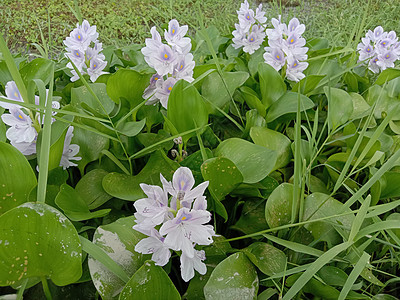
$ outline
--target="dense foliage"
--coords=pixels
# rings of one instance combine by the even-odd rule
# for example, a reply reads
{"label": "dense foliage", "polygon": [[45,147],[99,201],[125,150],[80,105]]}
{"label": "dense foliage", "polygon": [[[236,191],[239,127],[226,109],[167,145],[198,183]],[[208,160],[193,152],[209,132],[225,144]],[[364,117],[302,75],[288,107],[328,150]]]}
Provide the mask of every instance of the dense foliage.
{"label": "dense foliage", "polygon": [[[0,293],[24,295],[27,299],[96,299],[217,299],[397,299],[400,239],[399,189],[400,173],[400,70],[384,59],[388,51],[397,56],[397,37],[390,32],[390,46],[379,48],[384,36],[374,40],[361,21],[355,29],[354,38],[346,47],[331,47],[326,39],[316,38],[305,41],[301,36],[305,28],[297,21],[275,19],[273,28],[258,14],[263,33],[252,31],[254,22],[246,26],[248,7],[242,6],[234,42],[214,27],[202,28],[189,40],[184,26],[173,20],[165,27],[165,44],[154,27],[144,47],[133,45],[121,48],[99,46],[94,28],[82,21],[65,41],[67,55],[57,62],[43,57],[31,61],[18,55],[12,57],[0,35],[0,92],[5,96],[1,98],[0,145],[0,287]],[[370,56],[358,59],[371,40],[382,63],[371,69]],[[256,48],[247,47],[254,33],[269,37]],[[285,57],[282,64],[272,64],[278,52]],[[304,60],[301,70],[295,71],[296,63]],[[359,44],[366,32],[370,40]]]}

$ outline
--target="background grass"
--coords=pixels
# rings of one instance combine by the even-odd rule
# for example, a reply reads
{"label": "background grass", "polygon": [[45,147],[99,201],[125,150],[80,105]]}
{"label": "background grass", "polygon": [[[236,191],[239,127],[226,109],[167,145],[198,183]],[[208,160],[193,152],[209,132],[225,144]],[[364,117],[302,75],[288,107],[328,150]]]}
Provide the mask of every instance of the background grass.
{"label": "background grass", "polygon": [[[181,24],[187,24],[192,28],[199,25],[198,6],[204,14],[206,25],[215,25],[224,34],[229,34],[234,24],[237,20],[236,10],[240,7],[241,0],[165,0],[161,1],[147,0],[78,0],[84,18],[88,19],[91,24],[96,24],[100,35],[100,40],[106,45],[124,46],[133,43],[143,43],[153,25],[160,26],[172,18],[176,18]],[[52,40],[51,45],[53,51],[58,52],[62,51],[63,46],[62,41],[75,26],[77,20],[71,12],[67,3],[74,7],[73,0],[0,0],[0,27],[4,34],[8,45],[13,52],[25,52],[30,51],[32,42],[41,43],[39,26],[43,31],[44,36],[48,41],[48,15],[50,18],[51,36]],[[279,0],[257,1],[250,1],[254,7],[259,3],[263,3],[269,20],[279,14],[283,14],[283,20],[296,16],[307,26],[305,38],[318,37],[325,37],[329,39],[332,45],[343,45],[347,40],[358,18],[364,11],[368,1],[364,0]],[[373,28],[381,24],[387,31],[394,30],[400,35],[400,1],[380,0],[372,0],[368,11],[367,28]]]}

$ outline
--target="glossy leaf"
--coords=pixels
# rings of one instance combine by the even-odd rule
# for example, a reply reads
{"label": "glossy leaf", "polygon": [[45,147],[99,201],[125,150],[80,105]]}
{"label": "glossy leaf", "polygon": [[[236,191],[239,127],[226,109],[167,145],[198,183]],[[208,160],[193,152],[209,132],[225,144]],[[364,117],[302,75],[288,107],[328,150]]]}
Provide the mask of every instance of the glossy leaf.
{"label": "glossy leaf", "polygon": [[265,210],[265,218],[268,224],[272,228],[282,226],[290,223],[292,211],[293,193],[293,184],[283,183],[274,190],[268,198],[266,203]]}
{"label": "glossy leaf", "polygon": [[258,267],[260,271],[269,276],[285,271],[287,259],[285,254],[280,250],[266,243],[258,242],[254,242],[249,246],[243,250],[243,251],[254,265]]}
{"label": "glossy leaf", "polygon": [[345,91],[340,89],[335,88],[331,88],[325,87],[324,91],[328,99],[328,123],[330,128],[335,129],[339,126],[347,122],[350,118],[353,112],[353,100],[351,96]]}
{"label": "glossy leaf", "polygon": [[[102,248],[109,257],[122,267],[128,276],[132,276],[142,265],[147,258],[134,250],[135,246],[145,236],[131,228],[135,223],[134,216],[130,217],[118,219],[116,222],[98,227],[93,237],[93,243]],[[94,284],[97,290],[103,299],[118,299],[118,295],[125,285],[122,280],[103,265],[100,261],[96,260],[89,256],[89,267],[91,276]]]}
{"label": "glossy leaf", "polygon": [[292,92],[287,92],[274,102],[269,109],[266,116],[266,120],[268,123],[273,121],[280,117],[288,114],[292,114],[297,112],[298,102],[299,97],[300,99],[300,111],[305,111],[313,107],[314,107],[314,102],[310,99],[304,95]]}
{"label": "glossy leaf", "polygon": [[119,300],[180,300],[181,298],[179,293],[165,271],[160,266],[156,266],[153,261],[146,261],[140,269],[133,275],[120,294]]}
{"label": "glossy leaf", "polygon": [[110,114],[113,109],[115,104],[111,100],[108,95],[106,89],[106,85],[102,83],[95,83],[90,85],[90,87],[93,91],[100,101],[100,104],[84,85],[78,88],[73,88],[71,91],[71,104],[74,106],[80,106],[84,108],[88,107],[95,112],[102,115]]}
{"label": "glossy leaf", "polygon": [[88,205],[79,195],[73,188],[66,184],[60,186],[60,190],[55,200],[55,202],[64,212],[66,216],[70,219],[74,221],[81,221],[96,218],[103,217],[109,213],[111,209],[105,209],[92,212],[89,211]]}
{"label": "glossy leaf", "polygon": [[244,254],[239,252],[231,255],[216,266],[204,288],[205,300],[220,300],[230,299],[253,300],[257,298],[259,283],[256,271],[254,267]]}
{"label": "glossy leaf", "polygon": [[280,74],[271,66],[265,63],[259,63],[258,68],[258,72],[260,80],[260,86],[262,98],[262,102],[266,108],[270,107],[272,104],[285,94],[286,90],[286,85]]}
{"label": "glossy leaf", "polygon": [[277,155],[277,159],[273,169],[274,170],[284,167],[289,163],[292,154],[291,147],[291,142],[289,138],[282,134],[276,131],[269,129],[265,127],[252,127],[250,131],[250,136],[255,144],[259,145],[271,150],[275,151]]}
{"label": "glossy leaf", "polygon": [[238,138],[232,138],[224,141],[216,148],[216,155],[219,156],[226,157],[234,163],[242,174],[244,183],[255,183],[260,181],[266,177],[272,171],[276,161],[276,152],[263,147]]}
{"label": "glossy leaf", "polygon": [[54,62],[48,59],[42,58],[36,58],[22,68],[20,70],[21,76],[25,83],[28,83],[30,80],[35,79],[39,79],[43,81],[46,86],[49,82],[51,77],[51,73],[53,69],[53,66]]}
{"label": "glossy leaf", "polygon": [[48,277],[57,285],[65,285],[73,283],[81,277],[82,270],[81,266],[82,254],[81,245],[76,230],[69,220],[62,215],[59,211],[48,205],[41,203],[26,203],[9,211],[0,217],[0,240],[1,242],[0,253],[1,258],[0,263],[0,285],[4,286],[12,284],[21,283],[25,278]]}
{"label": "glossy leaf", "polygon": [[36,176],[26,158],[17,149],[10,145],[0,141],[0,215],[13,208],[23,203],[28,201],[28,197],[30,192],[37,184]]}
{"label": "glossy leaf", "polygon": [[232,161],[226,158],[222,157],[218,157],[209,159],[202,164],[201,170],[204,180],[208,180],[209,184],[208,188],[214,197],[215,197],[219,200],[221,200],[234,189],[237,185],[243,181],[243,176],[235,165]]}

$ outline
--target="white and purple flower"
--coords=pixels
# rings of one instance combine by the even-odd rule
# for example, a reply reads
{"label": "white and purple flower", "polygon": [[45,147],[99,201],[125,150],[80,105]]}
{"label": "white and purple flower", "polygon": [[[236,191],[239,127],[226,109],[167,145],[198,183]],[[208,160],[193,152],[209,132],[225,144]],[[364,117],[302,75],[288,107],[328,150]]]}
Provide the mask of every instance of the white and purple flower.
{"label": "white and purple flower", "polygon": [[374,73],[378,73],[388,68],[392,68],[396,65],[394,64],[400,57],[400,42],[398,42],[398,38],[395,31],[385,32],[381,26],[377,26],[373,31],[369,30],[366,35],[366,37],[362,38],[361,43],[358,44],[357,49],[359,53],[359,61],[364,63],[364,64],[368,65],[368,69]]}
{"label": "white and purple flower", "polygon": [[[168,263],[171,254],[170,250],[179,251],[181,258],[181,271],[182,277],[185,281],[189,281],[194,275],[194,270],[196,270],[201,274],[205,274],[207,270],[206,266],[203,262],[205,259],[205,252],[195,249],[196,245],[210,245],[213,241],[213,237],[215,233],[213,226],[207,224],[211,219],[211,213],[207,211],[207,203],[206,198],[203,194],[209,182],[205,182],[194,188],[194,180],[191,170],[185,167],[181,167],[174,172],[172,183],[168,182],[160,173],[160,177],[163,187],[142,184],[140,185],[147,197],[136,201],[134,205],[136,209],[135,217],[137,222],[132,228],[149,236],[143,239],[136,245],[135,250],[140,253],[147,254],[153,254],[152,259],[158,265],[162,266]],[[168,199],[168,194],[172,195],[172,199]]]}

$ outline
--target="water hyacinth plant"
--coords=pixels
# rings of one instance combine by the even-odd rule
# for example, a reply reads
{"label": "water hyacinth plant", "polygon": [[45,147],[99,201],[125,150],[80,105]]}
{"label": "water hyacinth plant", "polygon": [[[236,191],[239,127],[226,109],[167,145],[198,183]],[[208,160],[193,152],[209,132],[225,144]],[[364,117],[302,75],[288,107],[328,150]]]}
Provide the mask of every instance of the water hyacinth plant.
{"label": "water hyacinth plant", "polygon": [[[0,295],[15,299],[102,299],[137,300],[314,299],[395,299],[398,293],[400,231],[400,73],[397,67],[397,34],[378,27],[372,32],[366,26],[368,5],[344,48],[320,37],[303,37],[308,20],[284,19],[244,1],[233,16],[238,18],[232,35],[223,35],[215,26],[206,27],[200,10],[198,24],[180,25],[186,19],[171,12],[173,20],[150,25],[150,36],[142,44],[119,47],[100,44],[96,26],[83,19],[77,10],[74,14],[80,21],[64,42],[68,52],[58,60],[49,59],[46,53],[34,59],[11,54],[0,34]],[[153,25],[166,29],[162,36]]]}

